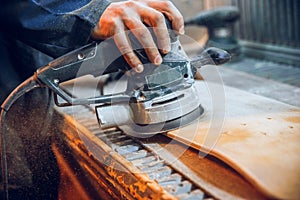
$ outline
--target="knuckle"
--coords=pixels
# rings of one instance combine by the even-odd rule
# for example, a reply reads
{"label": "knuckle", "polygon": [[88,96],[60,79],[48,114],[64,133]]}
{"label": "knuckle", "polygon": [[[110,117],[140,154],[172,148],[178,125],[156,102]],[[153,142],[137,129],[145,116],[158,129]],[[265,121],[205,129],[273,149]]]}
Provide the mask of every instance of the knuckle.
{"label": "knuckle", "polygon": [[128,1],[127,1],[124,3],[126,7],[132,7],[130,8],[135,7],[136,7],[137,2],[130,0]]}
{"label": "knuckle", "polygon": [[134,65],[132,66],[136,66],[140,63],[139,62],[136,56],[132,55],[133,54],[128,54],[127,57],[128,58],[127,61],[128,63]]}
{"label": "knuckle", "polygon": [[164,45],[169,45],[170,43],[170,37],[162,37],[160,41],[161,44]]}
{"label": "knuckle", "polygon": [[178,23],[176,24],[180,24],[180,25],[184,24],[184,21],[182,16],[178,15],[179,16],[174,16],[174,21]]}
{"label": "knuckle", "polygon": [[154,60],[159,54],[158,49],[155,47],[147,47],[149,48],[145,48],[146,53],[149,58],[153,61],[154,61]]}
{"label": "knuckle", "polygon": [[118,13],[123,11],[122,6],[118,3],[114,3],[110,4],[110,6],[108,6],[105,12],[112,13]]}
{"label": "knuckle", "polygon": [[114,35],[117,29],[117,24],[116,20],[109,19],[105,18],[106,19],[102,19],[100,23],[101,23],[101,26],[98,26],[98,33],[100,34],[101,38],[105,38],[110,37]]}
{"label": "knuckle", "polygon": [[128,54],[129,56],[132,52],[132,50],[129,46],[125,45],[119,45],[118,48],[121,53],[127,56]]}
{"label": "knuckle", "polygon": [[183,23],[184,19],[183,21],[183,17],[180,12],[179,14],[178,12],[178,14],[174,16],[175,20],[177,20]]}
{"label": "knuckle", "polygon": [[166,9],[167,8],[173,8],[174,5],[173,4],[171,1],[167,0],[168,1],[164,1],[163,3]]}
{"label": "knuckle", "polygon": [[131,27],[135,27],[138,22],[135,18],[129,17],[124,17],[123,20],[125,25],[130,28]]}
{"label": "knuckle", "polygon": [[137,35],[138,37],[143,39],[149,37],[150,34],[147,28],[141,28],[143,29],[139,29],[137,32]]}
{"label": "knuckle", "polygon": [[165,19],[164,15],[160,12],[155,12],[155,14],[153,16],[153,20],[155,21],[156,25],[163,23],[164,23]]}
{"label": "knuckle", "polygon": [[115,18],[109,18],[111,19],[107,18],[101,22],[104,22],[102,24],[106,26],[106,28],[112,29],[115,30],[117,26],[117,19]]}
{"label": "knuckle", "polygon": [[125,54],[124,55],[126,62],[132,66],[136,66],[140,63],[139,60],[133,52],[129,52]]}

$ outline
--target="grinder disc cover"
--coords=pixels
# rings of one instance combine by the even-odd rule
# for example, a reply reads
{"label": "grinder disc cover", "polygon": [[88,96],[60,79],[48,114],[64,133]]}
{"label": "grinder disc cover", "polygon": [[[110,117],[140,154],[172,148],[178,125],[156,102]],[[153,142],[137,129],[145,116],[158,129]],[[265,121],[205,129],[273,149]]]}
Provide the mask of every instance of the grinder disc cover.
{"label": "grinder disc cover", "polygon": [[158,133],[162,133],[170,131],[187,125],[191,123],[202,116],[204,113],[204,109],[200,104],[198,107],[191,112],[181,117],[168,121],[161,123],[152,124],[144,125],[134,124],[136,125],[129,124],[131,125],[123,125],[118,127],[126,133],[126,134],[131,135],[137,137],[148,137],[154,135]]}

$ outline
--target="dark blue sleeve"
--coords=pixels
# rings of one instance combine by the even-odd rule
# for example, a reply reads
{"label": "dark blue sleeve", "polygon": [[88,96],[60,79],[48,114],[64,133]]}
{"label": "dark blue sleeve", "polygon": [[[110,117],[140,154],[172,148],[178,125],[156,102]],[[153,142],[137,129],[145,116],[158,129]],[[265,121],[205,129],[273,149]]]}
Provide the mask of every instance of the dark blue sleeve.
{"label": "dark blue sleeve", "polygon": [[89,41],[92,30],[96,25],[101,15],[110,3],[108,0],[26,0],[10,0],[0,9],[2,13],[1,20],[1,24],[4,25],[4,29],[11,34],[17,39],[27,44],[52,57],[58,57],[74,49],[84,45]]}

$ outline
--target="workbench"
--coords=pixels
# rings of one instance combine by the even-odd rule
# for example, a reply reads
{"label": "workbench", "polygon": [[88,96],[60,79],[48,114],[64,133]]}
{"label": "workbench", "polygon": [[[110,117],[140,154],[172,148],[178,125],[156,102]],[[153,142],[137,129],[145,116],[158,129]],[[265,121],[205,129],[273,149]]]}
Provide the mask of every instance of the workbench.
{"label": "workbench", "polygon": [[[41,123],[41,116],[46,116],[50,113],[49,102],[36,94],[36,92],[30,92],[26,96],[27,101],[18,101],[8,114],[9,127],[11,127],[21,134],[14,138],[14,135],[10,135],[13,139],[9,142],[10,146],[9,150],[17,152],[18,157],[9,161],[9,166],[13,167],[13,175],[21,177],[17,180],[18,184],[25,185],[25,189],[20,189],[23,196],[27,190],[34,193],[27,193],[34,196],[38,194],[41,198],[50,196],[54,199],[57,191],[57,197],[61,199],[140,199],[144,198],[161,199],[248,199],[267,199],[273,196],[255,185],[248,177],[226,160],[222,160],[217,154],[208,154],[198,151],[196,146],[183,140],[174,139],[172,133],[155,135],[149,138],[135,138],[127,135],[117,128],[104,131],[100,130],[94,111],[89,107],[79,106],[60,108],[56,107],[47,123]],[[224,67],[218,67],[217,71],[220,75],[224,84],[235,90],[239,88],[237,92],[243,94],[255,93],[268,98],[271,102],[275,101],[279,104],[292,104],[299,109],[299,88],[289,85],[251,75]],[[84,97],[93,80],[83,80],[82,89]],[[217,70],[211,67],[203,67],[201,73],[204,77],[210,70]],[[299,115],[295,121],[294,129],[299,128]],[[158,167],[156,171],[150,170],[147,159],[154,167]],[[295,153],[296,164],[298,159]],[[287,167],[292,163],[286,163]]]}
{"label": "workbench", "polygon": [[[76,155],[73,161],[77,160],[84,172],[90,175],[88,179],[97,190],[104,187],[107,192],[116,198],[135,198],[140,199],[144,197],[164,199],[172,198],[189,199],[207,198],[228,199],[264,199],[273,198],[280,194],[272,193],[259,185],[255,184],[257,180],[252,180],[249,174],[245,173],[227,159],[223,159],[212,151],[209,155],[203,150],[199,153],[200,146],[193,142],[193,135],[181,133],[185,130],[191,132],[188,128],[183,128],[180,133],[160,134],[144,139],[128,136],[120,130],[108,130],[108,134],[99,129],[94,112],[86,108],[67,108],[65,109],[58,109],[65,122],[62,129],[71,152]],[[226,104],[230,104],[229,100],[235,103],[234,98],[250,97],[249,104],[257,102],[261,103],[271,101],[275,106],[295,109],[295,120],[293,131],[297,133],[299,129],[299,110],[297,106],[299,102],[299,88],[289,85],[251,75],[224,67],[214,68],[213,66],[201,68],[201,73],[205,79],[206,74],[219,73],[225,86]],[[133,157],[128,159],[119,149],[123,146],[131,145],[136,147],[134,155],[140,155],[142,159],[146,159],[146,154],[153,154],[165,163],[161,166],[167,170],[165,176],[175,177],[179,176],[182,182],[178,182],[183,188],[165,186],[152,180],[150,175],[145,175],[139,164],[132,164]],[[296,156],[293,164],[296,178],[299,174],[297,168],[299,160]],[[63,184],[61,195],[69,194],[67,184]],[[58,147],[54,147],[58,158],[64,158],[63,154]],[[111,172],[111,166],[117,166],[123,169]],[[70,172],[65,174],[66,179],[75,176]],[[228,116],[224,121],[239,121]],[[180,193],[180,189],[184,192],[184,186],[190,195]],[[268,110],[273,105],[266,106],[262,113]],[[107,164],[99,168],[99,161]],[[298,133],[293,144],[297,146]],[[89,84],[83,84],[85,92]],[[72,167],[60,167],[62,171]],[[266,97],[255,96],[249,92],[264,96]],[[285,95],[278,95],[279,91],[283,91]],[[79,191],[83,191],[85,187],[81,185]],[[242,151],[251,153],[251,149]],[[65,165],[69,163],[59,159]],[[288,105],[287,103],[296,105],[296,107]],[[95,156],[94,152],[102,152]],[[242,139],[239,146],[243,147]],[[235,142],[239,143],[239,136]],[[255,108],[252,115],[255,117]],[[264,123],[259,125],[264,128]],[[111,158],[107,161],[108,154]],[[116,134],[119,136],[109,136]],[[136,186],[140,184],[144,186]]]}

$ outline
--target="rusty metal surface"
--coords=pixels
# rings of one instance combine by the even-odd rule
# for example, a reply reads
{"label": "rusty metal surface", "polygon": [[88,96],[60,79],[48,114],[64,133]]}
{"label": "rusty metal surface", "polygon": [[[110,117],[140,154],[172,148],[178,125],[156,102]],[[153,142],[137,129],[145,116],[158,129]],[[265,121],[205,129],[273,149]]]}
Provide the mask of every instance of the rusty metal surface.
{"label": "rusty metal surface", "polygon": [[[86,149],[81,140],[77,137],[73,137],[69,127],[65,127],[64,132],[69,136],[69,144],[73,145],[73,149],[76,149],[85,152],[85,156],[93,157],[94,162],[99,164],[93,164],[95,165],[84,164],[85,168],[94,173],[99,173],[99,166],[106,172],[101,176],[108,180],[115,187],[115,191],[111,192],[119,192],[122,198],[129,199],[133,198],[136,199],[183,199],[192,198],[201,199],[205,194],[201,191],[196,189],[192,189],[192,184],[188,181],[183,179],[168,166],[156,155],[152,154],[133,139],[125,135],[120,130],[114,129],[103,132],[99,130],[97,122],[91,119],[95,119],[92,112],[90,118],[82,109],[81,111],[83,118],[78,120],[81,123],[86,124],[87,128],[97,137],[85,139],[91,139],[95,145],[93,153]],[[87,137],[93,137],[83,129],[83,134]],[[84,157],[84,153],[80,156]],[[82,134],[80,138],[84,137]],[[84,110],[89,112],[89,110]],[[123,189],[124,191],[120,193]]]}
{"label": "rusty metal surface", "polygon": [[[177,142],[172,141],[163,135],[157,135],[151,138],[143,139],[138,139],[127,136],[121,131],[117,129],[111,129],[107,131],[100,130],[94,113],[90,109],[83,107],[77,107],[76,109],[64,108],[59,110],[65,118],[63,131],[67,137],[67,143],[81,158],[81,164],[89,174],[93,174],[95,180],[99,182],[104,179],[111,185],[109,193],[117,193],[119,198],[129,199],[133,198],[138,199],[204,199],[210,198],[227,199],[241,199],[245,198],[258,199],[263,199],[265,198],[240,176],[225,164],[211,157],[205,158],[199,158],[199,153]],[[85,144],[87,140],[92,141],[92,145],[87,148]],[[178,155],[179,152],[185,153]]]}

